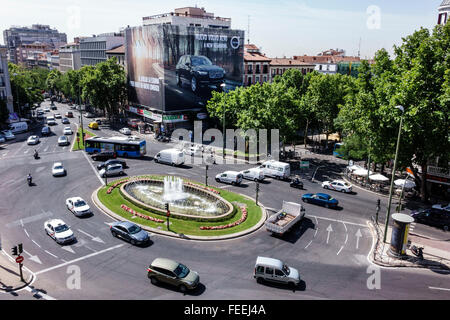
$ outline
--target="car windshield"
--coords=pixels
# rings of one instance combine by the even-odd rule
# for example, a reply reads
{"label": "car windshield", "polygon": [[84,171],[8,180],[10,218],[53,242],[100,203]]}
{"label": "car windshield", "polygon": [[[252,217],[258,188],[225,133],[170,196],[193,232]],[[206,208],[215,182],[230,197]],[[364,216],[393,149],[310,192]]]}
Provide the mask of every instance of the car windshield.
{"label": "car windshield", "polygon": [[288,275],[290,274],[290,270],[288,266],[284,264],[282,269],[285,274]]}
{"label": "car windshield", "polygon": [[76,206],[74,207],[79,207],[84,206],[86,205],[85,201],[81,200],[77,200],[79,201],[76,201],[74,205]]}
{"label": "car windshield", "polygon": [[191,57],[191,62],[193,66],[210,65],[212,65],[211,61],[208,58],[204,57]]}
{"label": "car windshield", "polygon": [[141,231],[141,228],[138,226],[134,225],[132,226],[128,229],[130,234],[135,234]]}
{"label": "car windshield", "polygon": [[60,225],[55,228],[56,233],[58,233],[63,232],[68,230],[70,229],[66,226],[68,225],[63,224],[65,225]]}
{"label": "car windshield", "polygon": [[182,278],[186,277],[189,273],[189,268],[188,268],[184,265],[180,263],[174,271],[178,278]]}
{"label": "car windshield", "polygon": [[63,169],[63,166],[55,166],[54,168],[55,170],[59,170]]}

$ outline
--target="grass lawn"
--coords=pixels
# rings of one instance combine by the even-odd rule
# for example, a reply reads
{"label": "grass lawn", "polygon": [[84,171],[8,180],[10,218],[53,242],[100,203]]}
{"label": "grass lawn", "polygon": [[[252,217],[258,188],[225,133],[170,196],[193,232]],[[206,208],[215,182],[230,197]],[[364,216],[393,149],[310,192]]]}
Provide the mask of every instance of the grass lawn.
{"label": "grass lawn", "polygon": [[[82,131],[80,126],[78,129],[78,136],[80,137],[79,142],[79,144],[76,140],[76,136],[75,139],[75,141],[73,145],[72,151],[83,150],[84,148],[83,138],[82,140],[81,137],[81,133]],[[86,139],[96,136],[96,135],[89,131],[85,129],[84,128],[85,138]]]}
{"label": "grass lawn", "polygon": [[[233,192],[216,188],[213,189],[220,191],[220,196],[232,203],[238,209],[235,215],[231,218],[227,220],[219,222],[202,222],[179,219],[170,217],[170,230],[180,234],[200,236],[214,236],[231,234],[243,231],[250,228],[260,221],[262,214],[261,208],[254,203],[254,201]],[[108,208],[112,211],[129,220],[136,223],[154,228],[160,227],[161,230],[167,231],[167,222],[159,223],[135,217],[120,207],[122,203],[138,212],[166,221],[166,217],[146,211],[136,206],[122,197],[119,191],[120,186],[115,188],[110,195],[106,193],[109,187],[118,180],[115,180],[99,190],[98,195],[99,200]],[[200,230],[200,226],[219,226],[228,224],[238,220],[242,217],[242,211],[232,202],[237,202],[246,205],[248,214],[246,220],[242,223],[236,226],[230,228],[219,230]],[[162,180],[163,176],[146,176],[147,178],[158,179]],[[186,179],[182,179],[203,186],[204,184]]]}
{"label": "grass lawn", "polygon": [[[238,151],[225,150],[225,155],[230,155],[242,157],[260,157],[265,155],[263,154],[255,154],[243,153],[242,151],[236,150]],[[223,153],[222,149],[218,150],[216,152],[217,155],[222,155]]]}

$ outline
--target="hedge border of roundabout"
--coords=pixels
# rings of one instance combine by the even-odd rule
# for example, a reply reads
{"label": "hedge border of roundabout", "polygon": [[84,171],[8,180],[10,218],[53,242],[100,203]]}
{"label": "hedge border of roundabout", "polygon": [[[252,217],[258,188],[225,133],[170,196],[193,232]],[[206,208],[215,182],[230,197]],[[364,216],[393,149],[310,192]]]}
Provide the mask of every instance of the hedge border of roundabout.
{"label": "hedge border of roundabout", "polygon": [[[119,193],[119,188],[115,188],[107,195],[107,190],[114,184],[122,180],[134,178],[141,178],[162,179],[167,175],[139,175],[141,176],[129,177],[115,180],[106,186],[101,187],[95,191],[95,196],[104,208],[103,212],[108,211],[117,216],[140,225],[149,231],[177,237],[196,239],[203,240],[226,239],[241,236],[252,232],[260,228],[267,214],[261,206],[256,205],[254,200],[247,196],[219,188],[208,186],[208,187],[220,192],[220,196],[231,203],[234,208],[234,213],[233,217],[224,221],[209,222],[195,221],[189,221],[170,217],[170,229],[167,229],[166,221],[159,223],[144,219],[130,213],[120,207],[124,204],[137,212],[146,213],[150,216],[156,218],[161,218],[161,215],[149,213],[123,198]],[[241,206],[243,203],[247,213],[247,217],[242,223],[229,228],[219,229],[201,230],[200,227],[209,226],[218,226],[226,224],[231,224],[242,219],[243,215]],[[194,180],[183,178],[183,182],[189,182],[197,185],[200,187],[206,187],[205,185]],[[105,197],[114,196],[115,201],[111,201]]]}

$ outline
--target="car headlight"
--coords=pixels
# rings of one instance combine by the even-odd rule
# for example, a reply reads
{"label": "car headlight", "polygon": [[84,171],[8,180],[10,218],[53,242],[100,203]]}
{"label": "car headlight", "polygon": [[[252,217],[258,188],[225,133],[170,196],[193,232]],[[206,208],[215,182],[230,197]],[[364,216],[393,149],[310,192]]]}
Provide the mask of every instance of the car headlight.
{"label": "car headlight", "polygon": [[202,76],[208,75],[208,72],[206,71],[198,71],[197,73]]}

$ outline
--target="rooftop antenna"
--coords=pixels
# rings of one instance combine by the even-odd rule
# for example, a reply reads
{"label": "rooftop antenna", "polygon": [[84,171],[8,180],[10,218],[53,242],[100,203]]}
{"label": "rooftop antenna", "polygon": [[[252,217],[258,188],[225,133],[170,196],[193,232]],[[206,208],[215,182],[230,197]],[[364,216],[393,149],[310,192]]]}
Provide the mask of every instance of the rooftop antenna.
{"label": "rooftop antenna", "polygon": [[247,41],[249,45],[250,43],[250,15],[248,15],[248,24],[247,37]]}
{"label": "rooftop antenna", "polygon": [[361,42],[362,38],[360,37],[359,45],[358,54],[359,59],[360,57]]}

